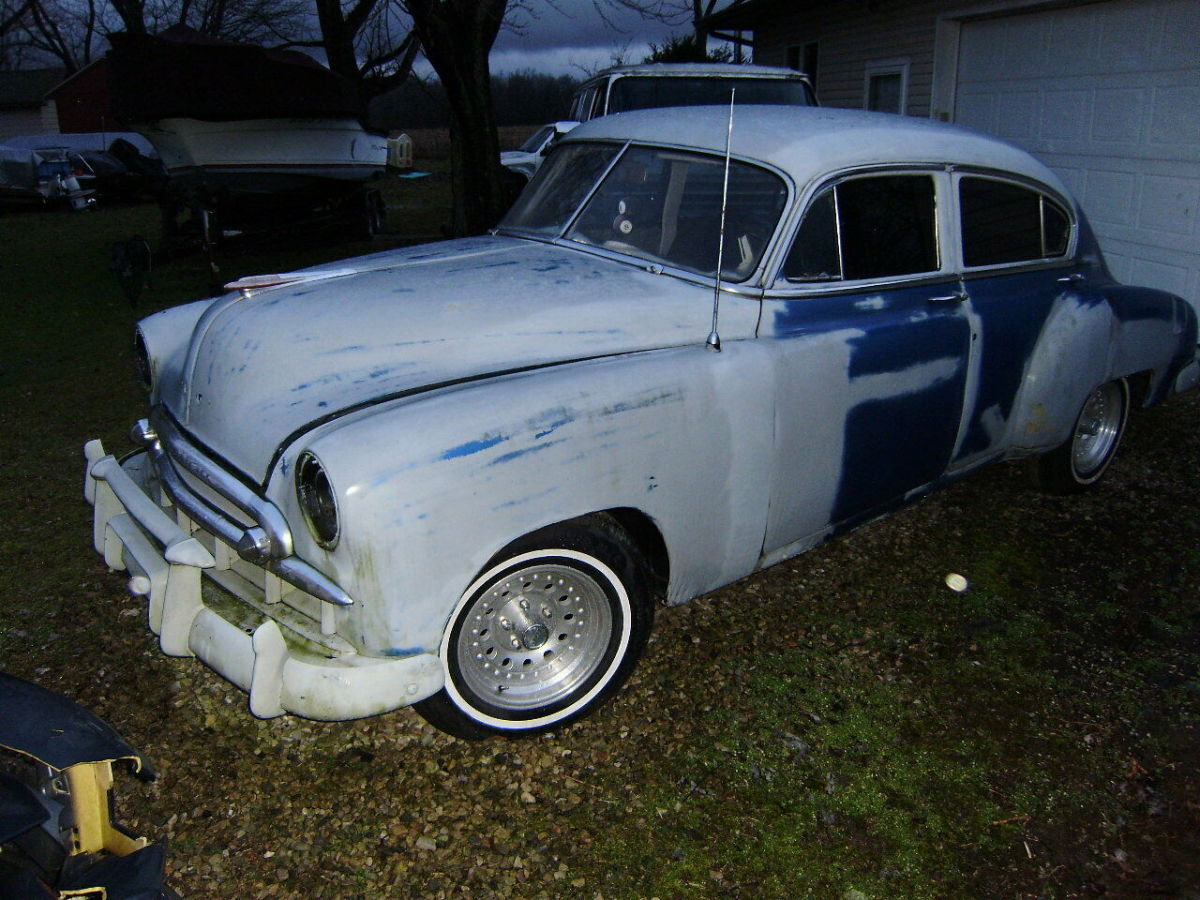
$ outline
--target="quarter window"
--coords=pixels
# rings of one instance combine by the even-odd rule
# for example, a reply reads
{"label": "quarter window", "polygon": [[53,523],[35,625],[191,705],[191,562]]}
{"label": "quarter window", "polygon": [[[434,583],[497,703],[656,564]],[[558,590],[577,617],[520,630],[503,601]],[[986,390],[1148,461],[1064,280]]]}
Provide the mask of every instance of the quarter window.
{"label": "quarter window", "polygon": [[964,264],[968,267],[995,265],[1060,257],[1067,252],[1070,233],[1070,217],[1064,208],[1042,193],[1020,185],[981,177],[963,177],[959,183],[959,191]]}
{"label": "quarter window", "polygon": [[845,181],[819,194],[806,213],[785,264],[785,277],[795,281],[829,281],[879,278],[937,271],[940,267],[937,247],[934,180],[930,174],[866,176]]}

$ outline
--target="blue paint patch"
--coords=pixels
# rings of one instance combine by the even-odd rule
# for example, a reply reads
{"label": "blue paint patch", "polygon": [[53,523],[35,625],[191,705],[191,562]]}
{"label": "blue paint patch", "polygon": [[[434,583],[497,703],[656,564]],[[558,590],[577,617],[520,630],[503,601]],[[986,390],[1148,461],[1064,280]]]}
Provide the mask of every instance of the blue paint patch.
{"label": "blue paint patch", "polygon": [[381,651],[381,655],[390,658],[404,658],[434,652],[422,647],[398,647],[396,648],[388,648]]}
{"label": "blue paint patch", "polygon": [[509,439],[505,435],[490,435],[476,440],[467,442],[451,448],[442,453],[440,459],[449,460],[468,456],[490,448]]}
{"label": "blue paint patch", "polygon": [[338,383],[342,381],[341,375],[335,373],[312,381],[302,383],[292,388],[292,392],[302,392],[317,385],[326,385],[334,383]]}
{"label": "blue paint patch", "polygon": [[669,402],[678,402],[681,398],[681,393],[677,391],[664,391],[635,400],[618,402],[599,411],[601,416],[608,416],[652,407]]}
{"label": "blue paint patch", "polygon": [[517,450],[504,454],[491,461],[488,465],[491,466],[502,464],[530,454],[535,453],[564,442],[566,439],[560,439],[551,441]]}
{"label": "blue paint patch", "polygon": [[549,435],[559,428],[574,422],[576,418],[575,414],[563,407],[559,407],[555,409],[548,410],[539,417],[529,420],[529,426],[535,430],[534,439],[540,439]]}
{"label": "blue paint patch", "polygon": [[993,450],[997,437],[988,426],[987,417],[996,416],[1005,423],[1009,420],[1028,365],[1061,288],[1057,281],[1058,270],[1041,270],[970,280],[967,285],[971,306],[979,323],[980,343],[978,349],[977,384],[973,408],[967,410],[968,416],[958,459]]}
{"label": "blue paint patch", "polygon": [[556,487],[547,489],[536,494],[521,498],[507,501],[492,508],[492,512],[524,505],[533,501],[544,498],[557,492],[559,488]]}
{"label": "blue paint patch", "polygon": [[322,356],[328,356],[363,351],[367,349],[365,345],[357,344],[336,349],[324,351],[317,355]]}

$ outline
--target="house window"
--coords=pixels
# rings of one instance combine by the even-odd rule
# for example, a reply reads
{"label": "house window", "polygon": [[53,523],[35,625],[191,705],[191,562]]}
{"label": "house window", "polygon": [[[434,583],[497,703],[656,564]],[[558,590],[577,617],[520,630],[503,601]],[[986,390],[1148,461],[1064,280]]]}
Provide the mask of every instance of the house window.
{"label": "house window", "polygon": [[803,44],[788,46],[787,51],[787,67],[803,72],[808,76],[815,91],[817,84],[818,58],[818,42],[811,41]]}
{"label": "house window", "polygon": [[908,59],[901,60],[884,60],[867,63],[865,70],[864,91],[864,108],[869,110],[902,114],[906,112],[909,66]]}

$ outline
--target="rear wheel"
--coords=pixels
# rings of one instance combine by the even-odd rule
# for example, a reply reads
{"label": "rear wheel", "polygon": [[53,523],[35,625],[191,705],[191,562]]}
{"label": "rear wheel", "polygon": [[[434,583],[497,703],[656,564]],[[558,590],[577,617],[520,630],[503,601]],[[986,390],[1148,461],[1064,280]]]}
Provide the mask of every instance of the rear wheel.
{"label": "rear wheel", "polygon": [[1071,438],[1059,447],[1042,456],[1038,461],[1038,473],[1040,486],[1049,492],[1065,494],[1075,493],[1088,489],[1100,480],[1115,454],[1127,423],[1129,404],[1129,388],[1125,379],[1119,379],[1098,387],[1086,399],[1076,421]]}
{"label": "rear wheel", "polygon": [[512,545],[467,589],[455,610],[440,649],[446,682],[442,691],[415,707],[433,725],[460,737],[475,739],[495,734],[521,735],[547,730],[586,715],[620,687],[636,663],[649,632],[652,616],[644,564],[627,536],[603,516],[546,528]]}

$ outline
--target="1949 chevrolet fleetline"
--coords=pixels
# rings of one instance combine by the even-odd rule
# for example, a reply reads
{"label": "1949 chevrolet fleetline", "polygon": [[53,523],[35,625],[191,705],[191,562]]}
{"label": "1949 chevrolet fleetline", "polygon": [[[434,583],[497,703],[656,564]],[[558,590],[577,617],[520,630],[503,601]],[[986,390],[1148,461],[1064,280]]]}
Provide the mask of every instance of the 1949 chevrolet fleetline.
{"label": "1949 chevrolet fleetline", "polygon": [[150,412],[133,430],[139,450],[119,462],[94,441],[86,447],[96,546],[149,602],[149,620],[167,654],[197,656],[248,693],[253,713],[345,720],[413,704],[434,724],[462,736],[537,732],[586,714],[625,680],[646,641],[656,602],[679,603],[805,550],[994,460],[1035,455],[1044,486],[1068,492],[1095,484],[1113,457],[1132,404],[1149,405],[1198,382],[1196,313],[1179,297],[1113,282],[1081,211],[1054,173],[1020,150],[970,131],[912,118],[833,110],[754,106],[729,108],[639,111],[593,120],[567,134],[495,233],[238,282],[224,296],[159,312],[141,322],[136,340]]}

